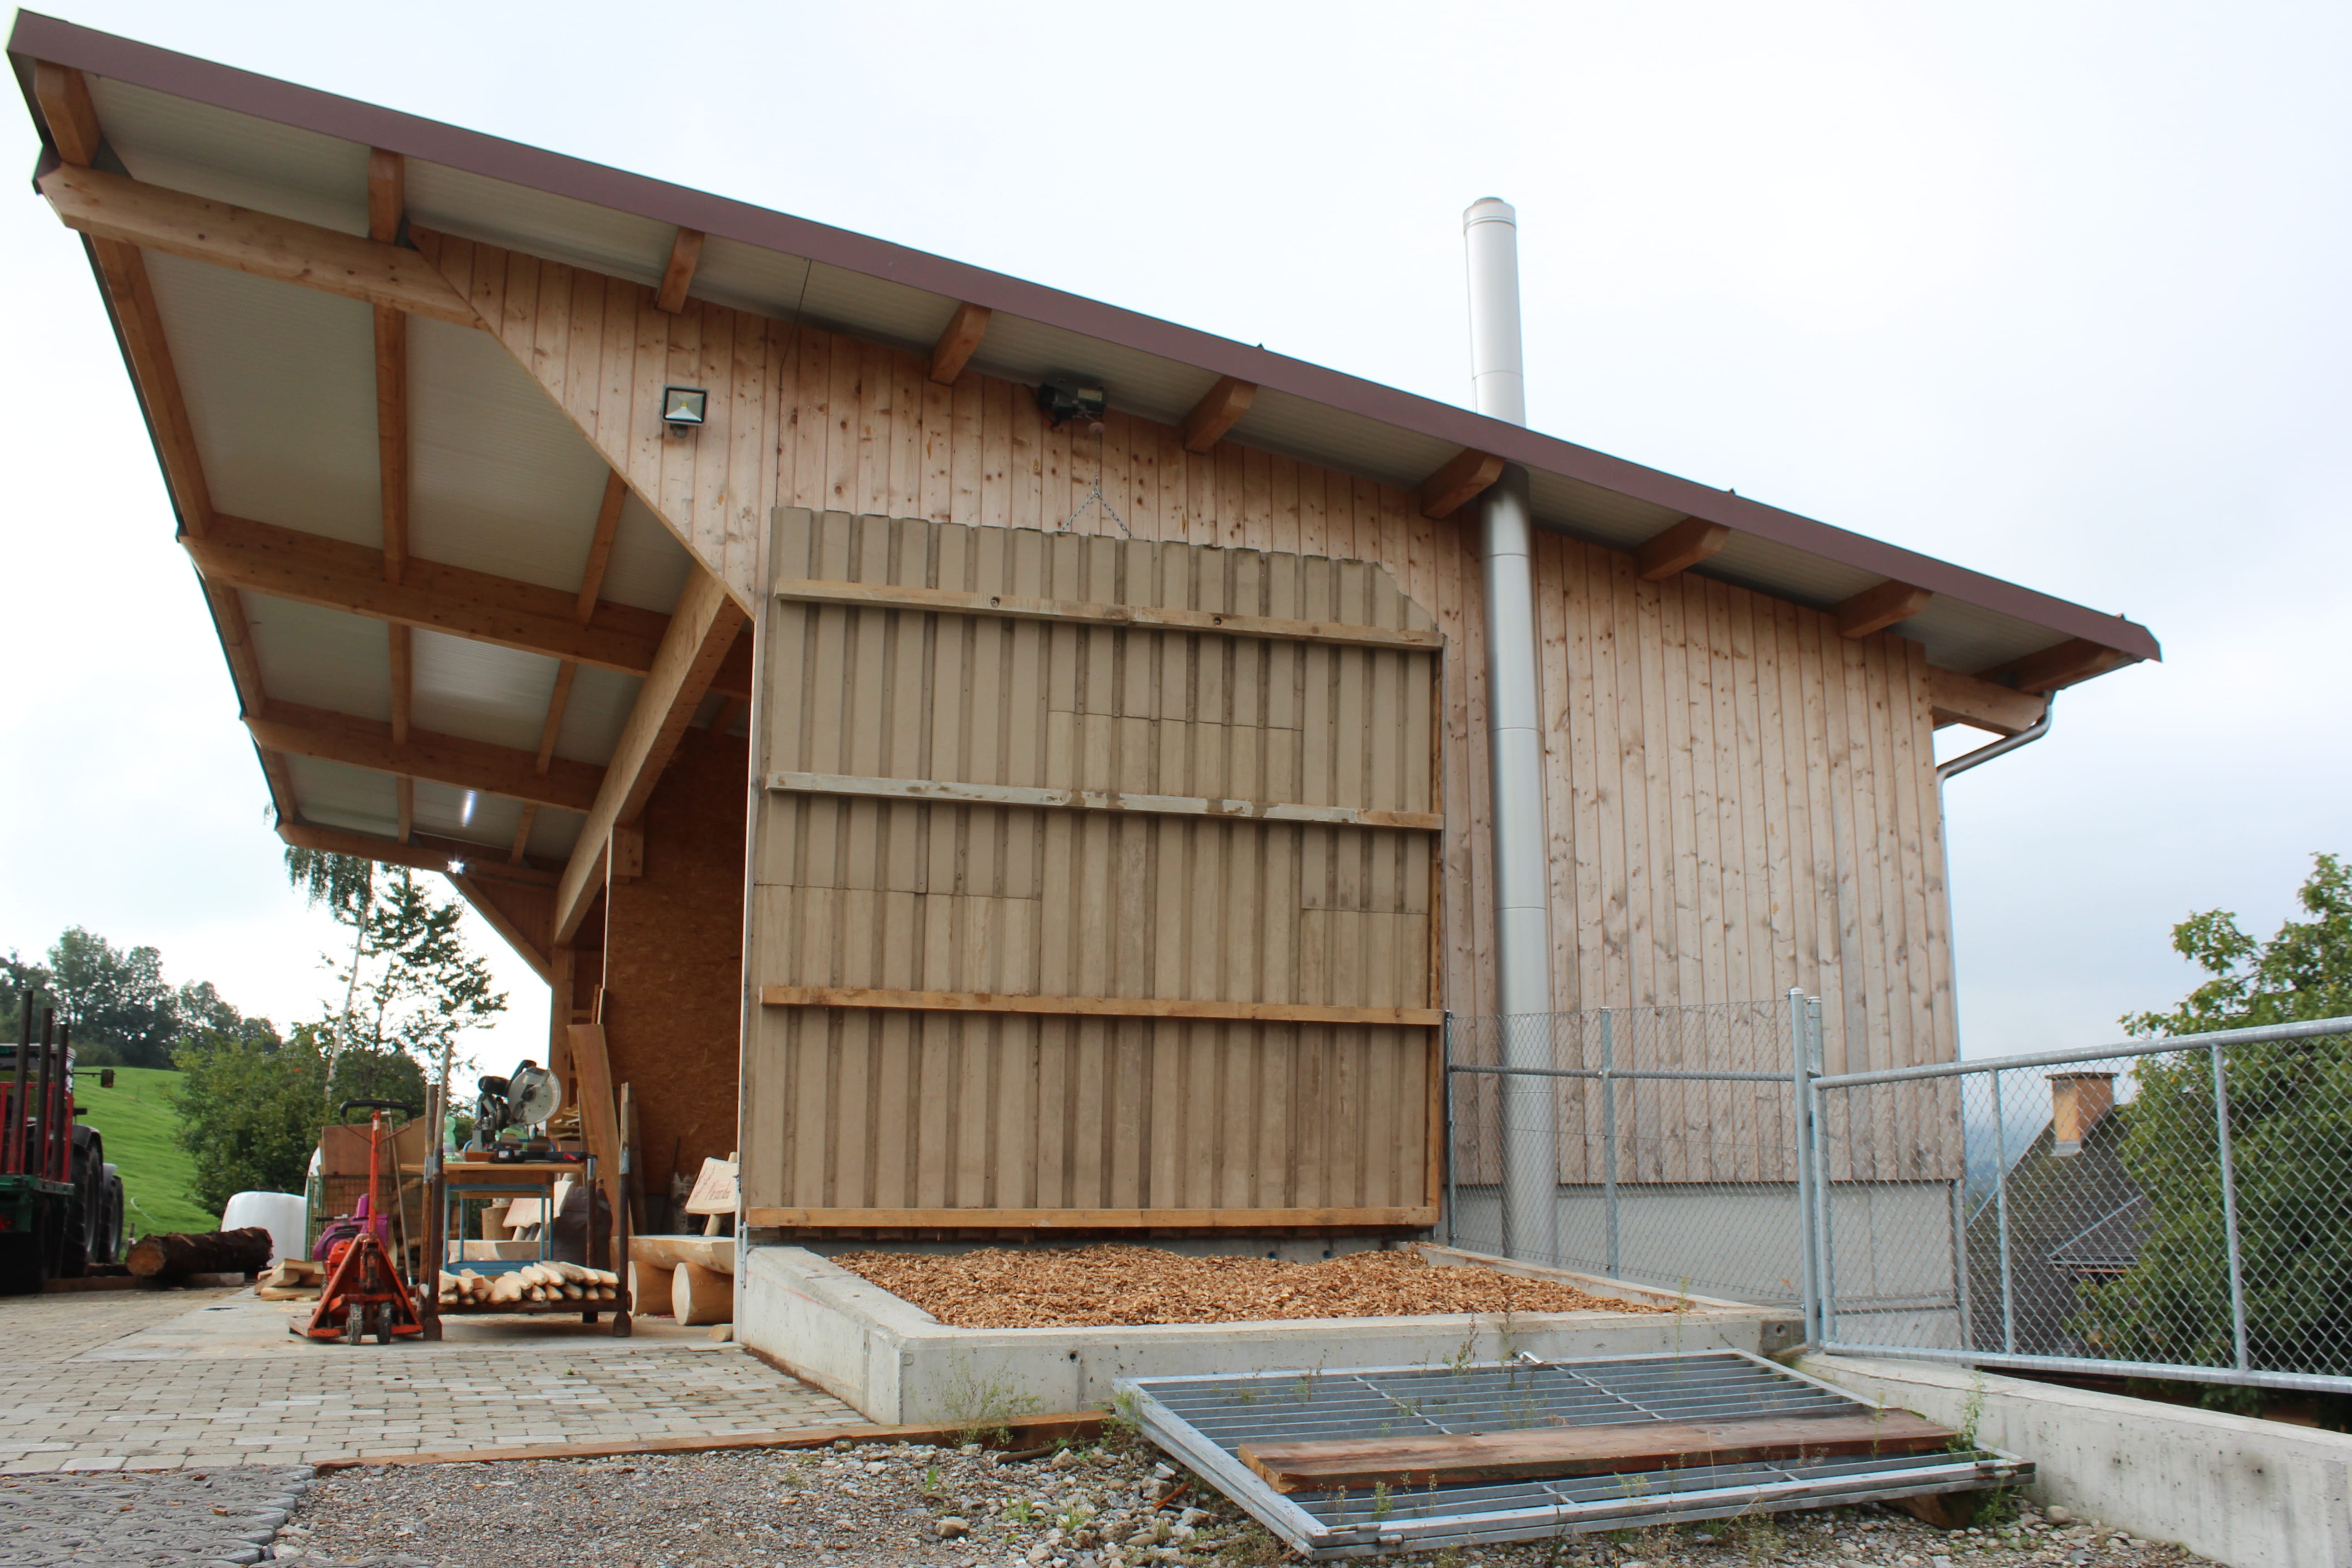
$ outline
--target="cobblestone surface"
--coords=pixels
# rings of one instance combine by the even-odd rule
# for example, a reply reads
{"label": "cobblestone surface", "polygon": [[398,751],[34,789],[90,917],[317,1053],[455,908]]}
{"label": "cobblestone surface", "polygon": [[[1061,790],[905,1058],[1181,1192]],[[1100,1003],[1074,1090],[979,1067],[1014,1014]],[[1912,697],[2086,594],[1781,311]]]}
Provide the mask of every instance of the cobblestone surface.
{"label": "cobblestone surface", "polygon": [[286,1308],[231,1292],[94,1293],[0,1300],[0,1476],[83,1469],[211,1468],[236,1464],[282,1464],[410,1453],[794,1429],[861,1423],[853,1408],[773,1371],[733,1346],[665,1344],[521,1329],[502,1342],[347,1346],[300,1342],[285,1332]]}
{"label": "cobblestone surface", "polygon": [[0,1565],[51,1565],[246,1564],[266,1558],[278,1531],[311,1483],[310,1468],[240,1466],[215,1470],[141,1474],[86,1474],[0,1478]]}

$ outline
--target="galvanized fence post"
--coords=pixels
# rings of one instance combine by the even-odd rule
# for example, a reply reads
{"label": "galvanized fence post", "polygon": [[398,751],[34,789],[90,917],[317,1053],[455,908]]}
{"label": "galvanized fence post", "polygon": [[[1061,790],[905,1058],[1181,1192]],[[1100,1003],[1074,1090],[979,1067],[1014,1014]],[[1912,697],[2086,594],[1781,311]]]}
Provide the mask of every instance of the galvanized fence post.
{"label": "galvanized fence post", "polygon": [[1990,1070],[1995,1144],[1995,1196],[1999,1257],[1999,1276],[2001,1308],[2002,1353],[2015,1354],[2015,1341],[2010,1220],[2007,1199],[2006,1126],[2003,1107],[2001,1070],[1997,1068]]}
{"label": "galvanized fence post", "polygon": [[1458,1156],[1455,1123],[1454,1052],[1454,1016],[1449,1008],[1443,1015],[1441,1047],[1445,1150],[1444,1236],[1448,1247],[1456,1245],[1457,1182]]}
{"label": "galvanized fence post", "polygon": [[1618,1193],[1618,1135],[1615,1080],[1613,1075],[1613,1009],[1601,1011],[1602,1107],[1604,1125],[1604,1202],[1606,1276],[1616,1279],[1620,1268],[1619,1199]]}
{"label": "galvanized fence post", "polygon": [[1820,1321],[1822,1343],[1833,1337],[1835,1289],[1834,1247],[1830,1194],[1832,1174],[1827,1151],[1827,1131],[1821,1106],[1818,1079],[1823,1066],[1823,1007],[1821,998],[1808,996],[1805,1002],[1806,1049],[1812,1070],[1805,1080],[1808,1114],[1811,1121],[1814,1175],[1813,1191],[1813,1218],[1817,1270],[1816,1309]]}
{"label": "galvanized fence post", "polygon": [[1811,1076],[1808,1042],[1806,999],[1801,988],[1792,987],[1788,994],[1793,1079],[1792,1085],[1798,1190],[1801,1312],[1804,1339],[1814,1343],[1821,1339],[1816,1287],[1817,1248],[1812,1213],[1814,1179],[1812,1153]]}
{"label": "galvanized fence post", "polygon": [[2234,1167],[2222,1047],[2217,1043],[2210,1047],[2213,1079],[2219,1169],[2232,1325],[2235,1367],[2242,1372],[2251,1370],[2241,1245],[2235,1195]]}

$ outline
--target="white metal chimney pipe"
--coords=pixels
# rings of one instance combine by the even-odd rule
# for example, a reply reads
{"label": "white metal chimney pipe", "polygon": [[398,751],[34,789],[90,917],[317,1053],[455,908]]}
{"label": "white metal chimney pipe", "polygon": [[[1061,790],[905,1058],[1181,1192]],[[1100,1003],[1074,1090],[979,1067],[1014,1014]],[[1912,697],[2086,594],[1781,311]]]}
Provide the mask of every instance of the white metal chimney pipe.
{"label": "white metal chimney pipe", "polygon": [[[1552,1069],[1548,876],[1528,475],[1511,464],[1480,499],[1496,900],[1496,957],[1504,1067]],[[1464,214],[1475,394],[1479,413],[1524,426],[1526,417],[1514,208],[1491,196],[1473,204]],[[1556,1263],[1559,1173],[1552,1079],[1507,1076],[1500,1079],[1504,1131],[1503,1251],[1517,1258]]]}

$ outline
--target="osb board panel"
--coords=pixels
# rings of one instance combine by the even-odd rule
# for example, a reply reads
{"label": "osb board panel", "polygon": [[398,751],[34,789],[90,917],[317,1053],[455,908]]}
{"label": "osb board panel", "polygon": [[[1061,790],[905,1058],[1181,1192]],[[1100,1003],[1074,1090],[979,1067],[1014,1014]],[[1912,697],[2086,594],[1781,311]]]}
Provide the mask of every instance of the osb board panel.
{"label": "osb board panel", "polygon": [[[746,1057],[745,1202],[755,1208],[1399,1210],[1433,1203],[1432,1031],[761,1008]],[[1434,992],[1433,835],[1422,831],[764,793],[760,805],[750,949],[759,984],[1353,1005],[1428,1005]],[[1406,811],[1436,807],[1435,655],[1223,634],[1046,623],[954,612],[780,601],[763,608],[761,771],[1187,794]],[[1432,624],[1377,568],[1255,552],[779,510],[772,575],[1419,628]]]}
{"label": "osb board panel", "polygon": [[638,1110],[643,1191],[666,1194],[673,1172],[696,1173],[706,1157],[724,1159],[736,1149],[740,1016],[746,741],[698,728],[688,731],[651,798],[641,822],[645,834],[644,876],[612,883],[605,936],[608,970],[602,1008],[614,1084],[632,1084]]}

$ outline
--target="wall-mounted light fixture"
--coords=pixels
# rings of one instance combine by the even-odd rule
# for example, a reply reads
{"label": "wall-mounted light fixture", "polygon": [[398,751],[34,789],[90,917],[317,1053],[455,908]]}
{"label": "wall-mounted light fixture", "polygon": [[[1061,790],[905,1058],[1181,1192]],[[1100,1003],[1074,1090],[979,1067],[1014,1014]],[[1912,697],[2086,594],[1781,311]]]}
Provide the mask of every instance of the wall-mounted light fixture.
{"label": "wall-mounted light fixture", "polygon": [[1091,422],[1102,419],[1107,409],[1107,395],[1102,388],[1066,380],[1055,379],[1040,383],[1035,391],[1036,401],[1053,426],[1057,427],[1070,419],[1078,418]]}
{"label": "wall-mounted light fixture", "polygon": [[662,389],[661,419],[674,428],[698,427],[706,423],[708,393],[705,389],[671,385]]}

